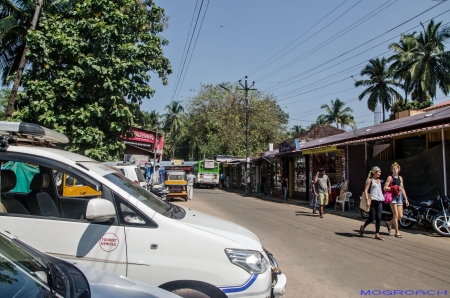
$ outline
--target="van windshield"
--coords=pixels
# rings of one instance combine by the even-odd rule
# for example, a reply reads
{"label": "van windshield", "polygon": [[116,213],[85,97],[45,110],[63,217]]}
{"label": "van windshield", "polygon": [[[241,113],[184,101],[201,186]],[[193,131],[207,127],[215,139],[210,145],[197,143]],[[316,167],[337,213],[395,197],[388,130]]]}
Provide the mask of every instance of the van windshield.
{"label": "van windshield", "polygon": [[109,167],[100,163],[94,162],[82,162],[81,164],[90,170],[102,176],[106,179],[122,189],[132,196],[136,198],[149,207],[153,210],[165,216],[170,217],[171,213],[170,211],[171,205],[162,200],[155,195],[141,187],[141,186],[135,183],[121,175],[117,172]]}

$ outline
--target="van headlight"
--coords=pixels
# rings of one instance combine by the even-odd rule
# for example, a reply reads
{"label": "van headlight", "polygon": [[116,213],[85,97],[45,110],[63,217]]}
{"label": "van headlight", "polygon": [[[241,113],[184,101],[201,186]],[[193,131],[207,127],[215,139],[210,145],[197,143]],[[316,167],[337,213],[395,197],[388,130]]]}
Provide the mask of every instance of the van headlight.
{"label": "van headlight", "polygon": [[265,272],[267,268],[267,261],[260,252],[256,251],[245,250],[231,249],[225,249],[225,252],[231,263],[232,263],[242,268],[248,272],[252,274],[260,274]]}

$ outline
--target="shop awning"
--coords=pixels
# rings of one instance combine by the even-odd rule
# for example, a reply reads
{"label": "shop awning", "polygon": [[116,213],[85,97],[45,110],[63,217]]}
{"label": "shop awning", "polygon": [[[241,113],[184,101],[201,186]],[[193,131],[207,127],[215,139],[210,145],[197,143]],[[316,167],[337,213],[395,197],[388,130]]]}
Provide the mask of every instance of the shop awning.
{"label": "shop awning", "polygon": [[320,139],[305,143],[302,148],[302,152],[309,150],[329,147],[332,146],[347,145],[359,143],[363,143],[367,141],[376,140],[402,135],[441,129],[450,128],[450,107],[445,107],[440,109],[434,110],[429,113],[425,113],[386,122],[380,124],[351,131]]}
{"label": "shop awning", "polygon": [[150,153],[155,154],[155,152],[141,147],[139,146],[133,145],[129,143],[126,143],[127,146],[129,146],[145,151]]}
{"label": "shop awning", "polygon": [[302,154],[305,155],[317,154],[321,154],[329,152],[337,151],[338,150],[343,150],[341,149],[337,149],[337,147],[335,146],[330,146],[330,147],[314,149],[306,150],[301,151]]}

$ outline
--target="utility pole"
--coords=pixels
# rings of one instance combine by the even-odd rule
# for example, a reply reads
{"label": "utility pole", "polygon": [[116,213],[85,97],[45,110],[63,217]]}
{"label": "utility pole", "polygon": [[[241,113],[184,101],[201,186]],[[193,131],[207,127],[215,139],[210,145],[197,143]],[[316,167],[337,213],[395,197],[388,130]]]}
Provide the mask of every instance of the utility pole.
{"label": "utility pole", "polygon": [[152,189],[154,187],[154,183],[156,172],[155,174],[156,162],[157,149],[158,133],[158,125],[156,128],[156,135],[154,143],[154,156],[153,167],[153,171],[151,185]]}
{"label": "utility pole", "polygon": [[243,88],[238,90],[243,90],[245,93],[245,111],[246,115],[245,119],[246,137],[246,173],[245,182],[246,180],[245,194],[249,194],[251,188],[250,181],[250,148],[249,139],[250,135],[249,126],[249,116],[248,95],[248,91],[251,90],[257,90],[251,88],[254,86],[255,82],[253,81],[251,86],[248,86],[247,76],[245,76],[245,85],[244,85],[240,82],[243,80],[239,80],[239,84]]}

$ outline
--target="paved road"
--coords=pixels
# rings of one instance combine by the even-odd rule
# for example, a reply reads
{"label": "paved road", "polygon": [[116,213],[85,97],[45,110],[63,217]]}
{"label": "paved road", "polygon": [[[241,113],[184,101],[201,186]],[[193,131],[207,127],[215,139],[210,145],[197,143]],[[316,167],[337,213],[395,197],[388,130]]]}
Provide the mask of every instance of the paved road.
{"label": "paved road", "polygon": [[402,232],[404,238],[400,239],[388,235],[386,227],[382,225],[381,232],[386,241],[373,240],[375,225],[367,226],[367,233],[363,238],[357,234],[362,221],[326,213],[323,219],[313,215],[308,207],[267,201],[251,197],[243,197],[239,194],[226,192],[219,189],[195,189],[193,201],[175,201],[178,205],[208,213],[237,223],[251,230],[259,237],[265,248],[274,254],[283,272],[287,275],[288,283],[285,297],[362,297],[361,291],[373,290],[372,295],[385,290],[422,290],[427,291],[440,290],[442,297],[445,289],[450,297],[450,238],[430,236],[418,229]]}

